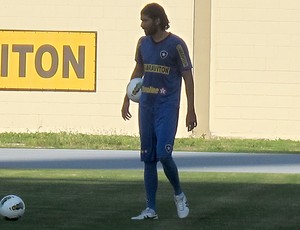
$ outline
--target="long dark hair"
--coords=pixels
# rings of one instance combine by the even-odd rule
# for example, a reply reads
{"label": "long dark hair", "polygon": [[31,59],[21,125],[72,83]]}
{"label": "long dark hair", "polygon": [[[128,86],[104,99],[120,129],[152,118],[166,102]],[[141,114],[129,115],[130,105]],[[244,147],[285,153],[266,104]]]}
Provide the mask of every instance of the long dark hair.
{"label": "long dark hair", "polygon": [[154,20],[156,19],[160,19],[160,25],[161,29],[166,30],[170,27],[169,25],[169,21],[167,16],[163,7],[156,3],[151,3],[149,4],[148,4],[142,9],[141,14],[147,15],[148,16],[152,19]]}

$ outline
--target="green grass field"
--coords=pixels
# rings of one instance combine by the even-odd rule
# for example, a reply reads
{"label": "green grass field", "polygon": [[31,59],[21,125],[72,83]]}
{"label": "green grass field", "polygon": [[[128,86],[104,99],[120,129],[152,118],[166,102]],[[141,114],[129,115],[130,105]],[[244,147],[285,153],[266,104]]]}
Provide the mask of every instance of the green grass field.
{"label": "green grass field", "polygon": [[[17,221],[7,221],[0,218],[0,230],[22,230],[99,229],[108,230],[113,229],[132,230],[136,229],[175,230],[203,229],[216,230],[290,229],[299,229],[300,223],[300,174],[259,174],[227,173],[200,173],[184,172],[180,174],[183,188],[189,200],[191,211],[189,217],[183,220],[178,219],[172,195],[172,189],[161,171],[157,201],[159,220],[151,221],[131,221],[130,217],[136,215],[145,207],[143,180],[143,171],[105,170],[12,170],[0,169],[0,197],[10,194],[17,194],[25,201],[26,209],[24,217]],[[128,136],[109,136],[66,133],[1,133],[0,138],[0,148],[58,148],[81,149],[139,149],[139,138]],[[274,153],[300,153],[300,142],[288,140],[257,140],[223,139],[181,138],[175,140],[175,151],[237,152]]]}
{"label": "green grass field", "polygon": [[0,226],[1,230],[68,229],[120,229],[124,230],[143,229],[173,229],[223,229],[250,229],[299,229],[300,223],[299,213],[300,207],[300,174],[258,174],[214,173],[203,173],[181,172],[182,185],[189,199],[191,211],[189,217],[185,219],[178,219],[172,196],[172,190],[164,175],[160,171],[159,178],[159,188],[157,197],[159,220],[131,222],[130,217],[137,214],[144,208],[144,193],[142,171],[104,170],[2,170],[0,172],[0,197],[11,193],[16,194],[22,197],[26,205],[26,211],[24,217],[17,221],[0,220]]}
{"label": "green grass field", "polygon": [[[135,150],[139,149],[140,143],[138,137],[131,136],[105,135],[92,135],[76,133],[69,133],[65,132],[57,133],[35,133],[0,133],[0,148],[49,148],[82,149],[102,149]],[[174,150],[179,151],[223,152],[236,152],[275,153],[300,153],[300,141],[287,140],[245,139],[212,138],[211,139],[197,138],[177,138],[175,142]]]}

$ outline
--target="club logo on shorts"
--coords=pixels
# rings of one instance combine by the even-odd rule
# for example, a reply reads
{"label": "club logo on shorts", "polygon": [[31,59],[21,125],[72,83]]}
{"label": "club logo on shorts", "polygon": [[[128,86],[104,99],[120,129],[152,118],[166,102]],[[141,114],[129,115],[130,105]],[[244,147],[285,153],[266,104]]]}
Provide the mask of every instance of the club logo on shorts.
{"label": "club logo on shorts", "polygon": [[163,49],[160,53],[160,55],[161,59],[165,59],[168,55],[168,52],[164,50]]}
{"label": "club logo on shorts", "polygon": [[148,151],[146,150],[141,150],[141,154],[147,154]]}
{"label": "club logo on shorts", "polygon": [[167,144],[165,147],[165,149],[167,153],[171,153],[173,149],[171,144]]}

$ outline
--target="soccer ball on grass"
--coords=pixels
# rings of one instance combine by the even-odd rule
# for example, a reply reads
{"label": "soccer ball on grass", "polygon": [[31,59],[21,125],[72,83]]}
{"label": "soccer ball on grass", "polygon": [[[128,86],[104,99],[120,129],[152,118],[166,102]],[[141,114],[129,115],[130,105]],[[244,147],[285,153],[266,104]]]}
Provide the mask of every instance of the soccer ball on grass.
{"label": "soccer ball on grass", "polygon": [[19,197],[15,195],[8,195],[4,197],[3,197],[0,202],[0,215],[2,215],[5,219],[10,220],[17,220],[22,217],[25,211],[25,204],[23,200]]}

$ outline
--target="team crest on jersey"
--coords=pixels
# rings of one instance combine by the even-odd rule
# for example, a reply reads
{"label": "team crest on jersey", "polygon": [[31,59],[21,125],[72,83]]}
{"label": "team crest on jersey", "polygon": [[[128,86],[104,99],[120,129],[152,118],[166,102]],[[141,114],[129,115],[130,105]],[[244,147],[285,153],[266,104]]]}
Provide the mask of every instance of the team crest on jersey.
{"label": "team crest on jersey", "polygon": [[163,49],[160,53],[160,55],[161,59],[165,59],[168,55],[168,52],[164,50]]}

